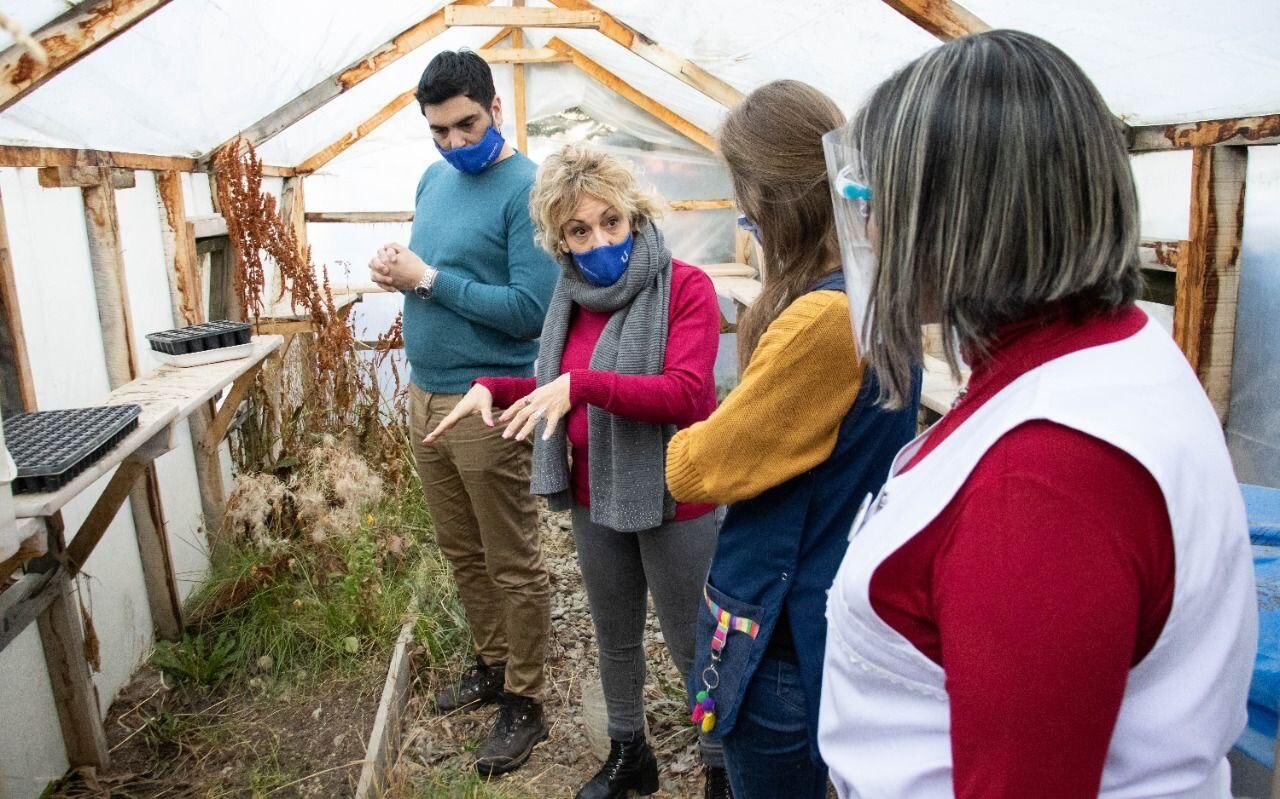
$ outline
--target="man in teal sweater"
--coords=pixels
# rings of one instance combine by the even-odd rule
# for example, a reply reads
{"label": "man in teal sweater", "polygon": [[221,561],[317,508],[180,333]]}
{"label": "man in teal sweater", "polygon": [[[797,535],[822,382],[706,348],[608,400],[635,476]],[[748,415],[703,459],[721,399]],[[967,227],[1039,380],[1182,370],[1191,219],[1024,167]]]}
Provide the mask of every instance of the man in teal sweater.
{"label": "man in teal sweater", "polygon": [[515,770],[527,760],[535,744],[548,736],[543,713],[545,649],[550,627],[550,589],[537,531],[536,507],[529,491],[530,447],[501,437],[501,430],[472,415],[449,438],[427,445],[422,439],[450,412],[477,376],[529,376],[538,351],[538,338],[559,268],[535,243],[527,204],[537,165],[506,143],[498,131],[503,116],[488,65],[475,52],[443,52],[434,58],[424,72],[415,94],[444,160],[427,168],[417,187],[414,220],[409,245],[386,244],[369,264],[374,280],[387,289],[404,292],[404,340],[411,369],[410,428],[415,457],[441,551],[450,561],[477,650],[475,664],[453,685],[436,695],[437,708],[441,713],[498,701],[499,713],[489,737],[476,751],[476,768],[485,776]]}

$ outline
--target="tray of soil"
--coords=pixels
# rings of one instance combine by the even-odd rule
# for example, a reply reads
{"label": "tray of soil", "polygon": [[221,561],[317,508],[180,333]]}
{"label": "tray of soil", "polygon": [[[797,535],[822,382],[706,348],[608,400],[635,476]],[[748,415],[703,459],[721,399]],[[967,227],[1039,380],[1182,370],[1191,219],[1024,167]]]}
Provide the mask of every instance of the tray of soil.
{"label": "tray of soil", "polygon": [[142,407],[134,404],[45,411],[21,414],[5,420],[6,445],[17,466],[17,476],[11,486],[15,494],[46,493],[58,490],[108,453],[136,428]]}
{"label": "tray of soil", "polygon": [[148,334],[146,337],[156,357],[163,362],[178,366],[193,366],[246,357],[252,353],[250,324],[221,320]]}

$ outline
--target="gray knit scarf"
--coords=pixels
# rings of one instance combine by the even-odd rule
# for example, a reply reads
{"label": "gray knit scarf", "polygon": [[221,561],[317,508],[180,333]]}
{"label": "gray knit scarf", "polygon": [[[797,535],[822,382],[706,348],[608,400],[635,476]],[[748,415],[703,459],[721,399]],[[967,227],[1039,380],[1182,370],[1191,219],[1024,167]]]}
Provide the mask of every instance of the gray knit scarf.
{"label": "gray knit scarf", "polygon": [[[672,262],[660,231],[649,222],[633,235],[633,250],[625,273],[614,285],[599,288],[583,279],[567,254],[560,259],[562,269],[545,318],[536,370],[537,386],[545,386],[558,378],[574,303],[596,312],[613,312],[596,345],[589,365],[593,369],[627,375],[657,375],[663,370],[668,331]],[[619,417],[594,406],[588,406],[588,456],[591,520],[597,524],[628,533],[654,528],[674,515],[675,503],[665,486],[665,450],[675,431],[674,425],[656,425]],[[541,423],[534,438],[531,487],[532,494],[547,496],[553,510],[567,509],[572,503],[566,447],[566,422],[562,420],[551,439],[543,442]]]}

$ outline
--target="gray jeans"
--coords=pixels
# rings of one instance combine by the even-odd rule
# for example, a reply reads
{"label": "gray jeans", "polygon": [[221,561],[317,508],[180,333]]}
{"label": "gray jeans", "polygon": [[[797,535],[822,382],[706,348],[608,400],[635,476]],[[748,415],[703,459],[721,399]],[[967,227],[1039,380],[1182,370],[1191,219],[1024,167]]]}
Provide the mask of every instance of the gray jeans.
{"label": "gray jeans", "polygon": [[[719,532],[715,512],[691,520],[666,523],[654,529],[636,533],[624,533],[592,523],[589,509],[575,505],[572,509],[572,526],[590,611],[596,632],[601,678],[611,738],[624,739],[645,728],[643,690],[647,671],[643,641],[647,610],[647,594],[651,594],[667,649],[683,677],[692,665],[695,619]],[[724,765],[721,742],[702,739],[702,759],[710,765]]]}

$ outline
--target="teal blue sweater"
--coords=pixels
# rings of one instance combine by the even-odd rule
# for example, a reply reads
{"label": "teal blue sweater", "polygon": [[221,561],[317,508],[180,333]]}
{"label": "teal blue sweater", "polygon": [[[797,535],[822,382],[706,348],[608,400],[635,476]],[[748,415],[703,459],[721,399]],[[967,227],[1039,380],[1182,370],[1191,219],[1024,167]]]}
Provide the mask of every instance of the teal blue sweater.
{"label": "teal blue sweater", "polygon": [[429,166],[418,184],[409,248],[439,272],[430,301],[421,300],[412,290],[404,293],[404,340],[413,383],[427,392],[460,393],[468,390],[473,379],[482,376],[531,376],[543,320],[560,268],[535,242],[527,204],[537,165],[519,152],[475,176],[463,174],[442,160]]}

